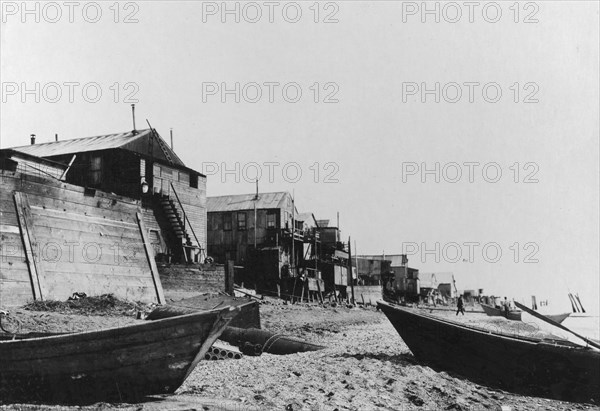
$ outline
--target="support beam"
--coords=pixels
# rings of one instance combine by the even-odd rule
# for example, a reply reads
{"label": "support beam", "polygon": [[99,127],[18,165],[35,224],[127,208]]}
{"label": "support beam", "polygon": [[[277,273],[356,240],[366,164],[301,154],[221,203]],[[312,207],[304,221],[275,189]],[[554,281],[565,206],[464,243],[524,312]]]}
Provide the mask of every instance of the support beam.
{"label": "support beam", "polygon": [[[33,223],[30,209],[26,193],[14,192],[14,198],[16,211],[21,232],[21,236],[24,248],[32,286],[34,300],[43,300],[43,299],[39,277],[38,266],[36,262],[36,257],[33,253],[33,244],[35,243],[35,239],[33,236]],[[32,245],[32,236],[34,242]]]}
{"label": "support beam", "polygon": [[154,253],[151,247],[151,244],[148,237],[148,233],[145,226],[141,213],[138,211],[136,214],[139,227],[142,237],[145,251],[151,270],[152,277],[154,284],[157,296],[157,300],[159,304],[164,304],[165,302],[164,292],[154,257]]}

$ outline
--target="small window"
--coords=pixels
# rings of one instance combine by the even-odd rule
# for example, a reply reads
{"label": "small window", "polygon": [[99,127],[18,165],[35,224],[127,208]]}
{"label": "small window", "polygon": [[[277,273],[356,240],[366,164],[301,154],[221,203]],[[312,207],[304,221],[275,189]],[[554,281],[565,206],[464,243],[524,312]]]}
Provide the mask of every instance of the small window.
{"label": "small window", "polygon": [[223,221],[223,230],[226,231],[231,231],[232,229],[232,214],[228,213],[222,215]]}
{"label": "small window", "polygon": [[97,186],[101,184],[102,170],[102,156],[91,156],[90,160],[89,179],[89,185],[93,186]]}
{"label": "small window", "polygon": [[237,229],[240,230],[246,230],[246,213],[242,212],[238,213],[237,214]]}
{"label": "small window", "polygon": [[191,188],[198,188],[198,175],[194,173],[191,173],[189,177],[189,184]]}
{"label": "small window", "polygon": [[267,217],[266,215],[267,220],[266,222],[267,228],[276,228],[277,222],[276,216],[277,217],[276,213],[267,213]]}

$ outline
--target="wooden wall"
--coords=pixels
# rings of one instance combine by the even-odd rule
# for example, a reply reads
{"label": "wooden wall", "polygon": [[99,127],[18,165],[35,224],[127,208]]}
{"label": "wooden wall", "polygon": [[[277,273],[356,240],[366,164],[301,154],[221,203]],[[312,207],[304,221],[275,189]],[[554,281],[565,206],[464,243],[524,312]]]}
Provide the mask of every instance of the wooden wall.
{"label": "wooden wall", "polygon": [[[206,176],[198,175],[198,188],[190,187],[190,178],[189,173],[181,170],[155,163],[153,169],[153,192],[168,195],[174,201],[177,207],[179,207],[175,196],[171,187],[172,184],[183,206],[185,212],[203,250],[206,250],[207,244],[207,240],[206,236],[207,228],[206,193]],[[195,240],[191,230],[187,230],[194,244]]]}
{"label": "wooden wall", "polygon": [[[281,214],[280,209],[258,209],[256,213],[257,217],[257,224],[255,224],[254,217],[254,210],[244,210],[229,212],[212,212],[208,214],[208,221],[209,221],[207,233],[209,248],[208,252],[211,256],[219,259],[219,262],[224,263],[226,252],[231,252],[231,258],[240,264],[246,257],[246,248],[249,246],[254,246],[255,234],[256,228],[256,241],[259,247],[268,245],[275,247],[277,243],[281,244],[281,239],[276,237],[276,233],[280,232],[279,227],[281,227]],[[276,228],[272,229],[267,229],[267,213],[272,213],[276,214]],[[237,224],[237,215],[241,213],[246,214],[246,229],[239,230]],[[223,225],[223,219],[230,215],[232,223],[231,230],[224,230]]]}
{"label": "wooden wall", "polygon": [[152,254],[147,254],[138,217],[139,201],[99,191],[90,191],[78,186],[15,172],[1,171],[0,210],[1,223],[0,302],[2,306],[19,305],[35,298],[64,300],[76,292],[84,292],[89,295],[112,293],[119,298],[136,301],[155,302],[163,300],[162,289],[155,267]]}

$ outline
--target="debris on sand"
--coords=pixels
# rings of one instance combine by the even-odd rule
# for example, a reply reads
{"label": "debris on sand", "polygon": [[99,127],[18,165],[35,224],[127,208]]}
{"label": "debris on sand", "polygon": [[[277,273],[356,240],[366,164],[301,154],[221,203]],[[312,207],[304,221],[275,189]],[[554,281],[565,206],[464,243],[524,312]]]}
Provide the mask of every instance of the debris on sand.
{"label": "debris on sand", "polygon": [[[76,293],[66,301],[48,300],[41,301],[37,300],[26,304],[23,309],[31,311],[38,311],[53,312],[63,314],[96,315],[109,315],[136,316],[138,312],[148,311],[147,304],[130,302],[120,300],[111,294],[105,294],[98,296],[87,296]],[[78,294],[80,297],[73,298]]]}

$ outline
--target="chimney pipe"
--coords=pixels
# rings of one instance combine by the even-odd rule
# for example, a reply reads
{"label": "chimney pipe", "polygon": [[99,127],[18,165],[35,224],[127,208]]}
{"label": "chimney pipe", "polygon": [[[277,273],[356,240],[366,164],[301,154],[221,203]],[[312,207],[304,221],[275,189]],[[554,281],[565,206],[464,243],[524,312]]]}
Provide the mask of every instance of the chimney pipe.
{"label": "chimney pipe", "polygon": [[132,111],[133,123],[133,129],[132,133],[134,134],[138,134],[137,133],[135,121],[135,104],[131,104]]}
{"label": "chimney pipe", "polygon": [[170,136],[171,150],[173,150],[173,130],[174,129],[170,128]]}
{"label": "chimney pipe", "polygon": [[55,137],[55,141],[58,141],[58,135],[56,132]]}
{"label": "chimney pipe", "polygon": [[34,134],[32,134],[30,135],[31,139],[31,145],[34,145],[35,143],[36,135]]}

